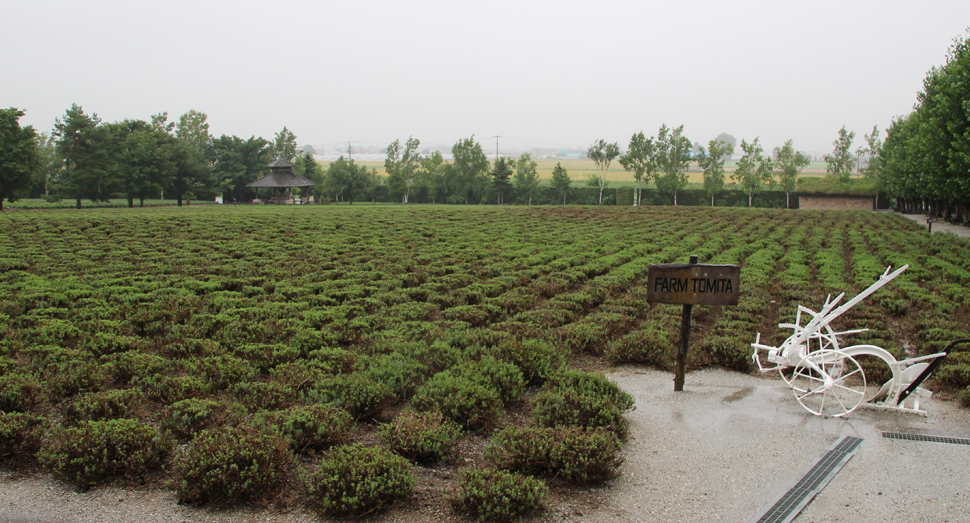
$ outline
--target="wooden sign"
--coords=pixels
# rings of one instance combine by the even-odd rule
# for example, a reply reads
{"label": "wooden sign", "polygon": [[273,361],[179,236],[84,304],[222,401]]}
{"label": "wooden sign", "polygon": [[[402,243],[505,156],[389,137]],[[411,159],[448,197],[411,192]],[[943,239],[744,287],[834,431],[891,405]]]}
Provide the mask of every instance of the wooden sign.
{"label": "wooden sign", "polygon": [[739,265],[721,265],[697,264],[698,256],[690,255],[688,264],[650,264],[648,275],[648,302],[654,302],[683,305],[681,332],[681,342],[675,369],[674,391],[683,391],[691,325],[692,305],[738,305],[740,270]]}
{"label": "wooden sign", "polygon": [[735,265],[685,264],[650,264],[648,276],[648,302],[690,305],[737,305],[740,285],[740,267]]}

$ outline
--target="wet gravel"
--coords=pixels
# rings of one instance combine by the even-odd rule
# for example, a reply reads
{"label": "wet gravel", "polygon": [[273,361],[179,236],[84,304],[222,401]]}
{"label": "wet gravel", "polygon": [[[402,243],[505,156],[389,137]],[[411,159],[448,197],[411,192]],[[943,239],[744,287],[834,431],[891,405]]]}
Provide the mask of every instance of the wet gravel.
{"label": "wet gravel", "polygon": [[[784,382],[722,370],[704,370],[688,374],[684,392],[674,393],[671,373],[623,366],[609,376],[635,397],[637,409],[630,413],[631,438],[624,448],[623,474],[606,488],[582,489],[554,488],[551,508],[532,522],[565,522],[748,521],[789,487],[799,474],[844,434],[865,439],[860,450],[798,517],[795,522],[853,522],[892,521],[950,522],[970,521],[970,446],[884,439],[882,431],[970,437],[970,411],[935,397],[924,403],[928,417],[862,409],[845,418],[817,418],[800,409]],[[301,508],[287,512],[249,507],[224,509],[178,505],[171,491],[101,487],[80,494],[66,484],[44,476],[23,478],[0,472],[0,522],[149,522],[238,523],[261,522],[300,523],[322,520]],[[384,523],[449,522],[465,521],[452,513],[434,488],[422,484],[434,480],[433,473],[419,480],[416,496],[400,507],[368,520]]]}

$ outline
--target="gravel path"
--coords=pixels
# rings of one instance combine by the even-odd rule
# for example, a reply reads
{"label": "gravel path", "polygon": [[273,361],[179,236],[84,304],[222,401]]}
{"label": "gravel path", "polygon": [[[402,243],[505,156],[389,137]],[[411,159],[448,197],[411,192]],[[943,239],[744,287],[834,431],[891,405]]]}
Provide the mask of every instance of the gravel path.
{"label": "gravel path", "polygon": [[[947,522],[970,521],[970,446],[882,439],[881,431],[890,431],[970,437],[970,411],[934,397],[925,403],[929,417],[859,409],[847,419],[823,419],[809,415],[796,403],[783,382],[722,370],[706,370],[688,374],[684,393],[673,393],[671,373],[623,366],[609,376],[636,398],[637,409],[630,414],[631,439],[624,449],[623,475],[608,488],[556,496],[553,507],[536,522],[614,522],[747,521],[788,488],[794,479],[842,435],[865,438],[860,450],[802,513],[795,522],[850,522],[895,521]],[[0,473],[0,522],[157,522],[239,523],[262,522],[300,523],[322,520],[302,510],[285,513],[249,508],[226,510],[180,506],[169,491],[101,488],[78,494],[68,485],[46,478],[13,479]],[[411,502],[371,521],[408,523],[461,521],[438,504]]]}
{"label": "gravel path", "polygon": [[942,521],[970,521],[970,446],[882,439],[881,431],[904,432],[970,437],[970,412],[951,402],[931,399],[923,405],[929,413],[928,417],[861,409],[844,418],[817,418],[804,411],[783,382],[719,370],[709,370],[688,374],[684,393],[674,393],[669,373],[627,368],[610,376],[636,398],[638,408],[630,415],[635,439],[626,449],[624,472],[604,506],[611,507],[588,521],[604,522],[683,521],[748,521],[788,488],[798,475],[843,435],[864,438],[861,449],[795,521],[800,522]]}
{"label": "gravel path", "polygon": [[[955,225],[942,221],[937,221],[932,224],[932,229],[933,233],[949,232],[961,237],[970,238],[970,227],[959,225]],[[927,216],[922,214],[903,214],[901,215],[925,227],[927,226]]]}

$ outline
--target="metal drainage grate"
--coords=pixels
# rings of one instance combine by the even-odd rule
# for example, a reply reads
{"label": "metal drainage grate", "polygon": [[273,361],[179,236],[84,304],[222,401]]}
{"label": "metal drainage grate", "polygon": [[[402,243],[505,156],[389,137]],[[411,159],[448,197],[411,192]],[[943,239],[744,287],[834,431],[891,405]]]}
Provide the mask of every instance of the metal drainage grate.
{"label": "metal drainage grate", "polygon": [[915,434],[888,432],[881,432],[884,438],[904,440],[928,442],[947,443],[955,444],[970,445],[970,439],[953,437],[938,436],[934,436]]}
{"label": "metal drainage grate", "polygon": [[798,514],[827,484],[844,465],[857,451],[863,439],[849,436],[842,436],[832,448],[810,465],[787,491],[780,496],[763,511],[753,518],[749,523],[790,523]]}

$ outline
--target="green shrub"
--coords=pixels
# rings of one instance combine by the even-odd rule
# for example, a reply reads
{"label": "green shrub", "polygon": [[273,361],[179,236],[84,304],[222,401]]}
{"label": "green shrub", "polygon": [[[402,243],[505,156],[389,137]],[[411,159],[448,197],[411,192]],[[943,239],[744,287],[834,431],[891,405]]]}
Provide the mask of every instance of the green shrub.
{"label": "green shrub", "polygon": [[609,333],[605,326],[592,323],[578,322],[567,324],[549,334],[556,341],[557,345],[561,347],[568,352],[590,352],[602,355],[601,344],[608,337]]}
{"label": "green shrub", "polygon": [[395,501],[408,495],[414,490],[414,479],[411,464],[401,457],[379,448],[353,444],[332,449],[317,468],[305,475],[304,482],[307,493],[315,504],[326,514],[366,514],[389,508]]}
{"label": "green shrub", "polygon": [[364,375],[377,382],[388,386],[399,400],[409,398],[424,380],[427,373],[427,366],[412,358],[398,352],[396,352],[376,357],[365,357],[358,360],[357,367]]}
{"label": "green shrub", "polygon": [[632,363],[652,365],[662,368],[668,368],[671,364],[674,354],[675,345],[670,334],[663,331],[651,328],[646,328],[631,332],[608,345],[606,352],[608,358],[615,363]]}
{"label": "green shrub", "polygon": [[25,412],[30,410],[40,398],[41,392],[41,386],[37,379],[30,375],[26,374],[12,374],[0,375],[0,411],[5,412]]}
{"label": "green shrub", "polygon": [[[159,347],[159,353],[171,359],[181,359],[203,357],[212,355],[219,352],[219,344],[209,339],[187,338],[189,339],[175,339],[170,344]],[[176,330],[181,325],[175,325],[173,328],[173,337]]]}
{"label": "green shrub", "polygon": [[547,383],[542,390],[571,389],[583,395],[598,396],[610,401],[623,411],[632,409],[634,405],[633,397],[620,389],[616,383],[609,381],[604,375],[578,370],[567,370],[552,377]]}
{"label": "green shrub", "polygon": [[528,340],[509,340],[499,344],[493,352],[494,356],[499,359],[513,364],[517,366],[528,384],[541,384],[551,375],[558,372],[566,366],[566,356],[564,352],[557,349],[552,345],[542,340]]}
{"label": "green shrub", "polygon": [[534,401],[533,417],[540,426],[553,427],[562,425],[592,428],[600,427],[608,429],[618,436],[622,441],[626,440],[629,424],[622,414],[633,407],[633,398],[604,377],[596,374],[579,371],[567,371],[549,380]]}
{"label": "green shrub", "polygon": [[118,381],[127,384],[137,380],[143,380],[168,369],[170,362],[164,358],[155,354],[135,352],[114,353],[100,359],[106,366],[110,366],[112,373]]}
{"label": "green shrub", "polygon": [[514,364],[499,360],[492,356],[487,355],[478,360],[468,361],[452,368],[449,372],[481,385],[497,393],[504,404],[509,405],[518,401],[524,391],[525,383],[520,370]]}
{"label": "green shrub", "polygon": [[258,373],[258,369],[247,360],[229,355],[221,355],[202,358],[195,367],[201,374],[205,375],[212,386],[218,389],[230,388],[238,383],[254,380]]}
{"label": "green shrub", "polygon": [[484,451],[487,459],[498,468],[512,470],[523,473],[553,475],[566,481],[580,484],[600,482],[617,477],[622,460],[619,456],[620,440],[611,432],[603,428],[561,427],[551,427],[507,428],[494,437]]}
{"label": "green shrub", "polygon": [[103,389],[107,384],[113,381],[112,367],[107,365],[100,365],[87,361],[61,362],[55,365],[48,366],[44,373],[45,388],[49,395],[56,397],[66,397],[82,392],[98,391]]}
{"label": "green shrub", "polygon": [[343,409],[314,404],[306,406],[296,406],[284,411],[278,412],[273,420],[277,429],[289,443],[291,448],[296,451],[303,451],[307,449],[322,449],[342,443],[355,424],[351,414]]}
{"label": "green shrub", "polygon": [[133,351],[140,351],[147,347],[148,343],[137,337],[119,335],[106,332],[99,332],[95,331],[82,339],[78,345],[80,349],[88,351],[92,354],[98,356],[120,352]]}
{"label": "green shrub", "polygon": [[423,347],[416,347],[411,355],[420,363],[427,367],[429,373],[434,374],[446,370],[460,362],[461,356],[459,350],[442,341],[436,341],[431,344]]}
{"label": "green shrub", "polygon": [[142,406],[145,400],[143,392],[132,389],[116,390],[78,394],[66,402],[63,408],[64,420],[70,423],[75,423],[81,421],[94,421],[123,418],[135,418],[131,414],[137,409]]}
{"label": "green shrub", "polygon": [[965,389],[959,392],[959,399],[961,403],[964,407],[970,408],[970,386]]}
{"label": "green shrub", "polygon": [[527,513],[544,509],[548,488],[542,481],[517,474],[499,470],[469,468],[461,470],[457,488],[449,500],[456,511],[467,513],[483,521],[502,521],[511,519]]}
{"label": "green shrub", "polygon": [[394,452],[416,462],[436,462],[449,453],[455,443],[461,436],[461,428],[453,421],[443,416],[441,412],[437,411],[418,413],[411,411],[406,411],[396,418],[391,424],[383,425],[381,429],[382,440]]}
{"label": "green shrub", "polygon": [[299,394],[329,374],[329,373],[313,363],[302,360],[282,364],[270,370],[269,373],[271,380],[278,382],[287,388],[292,389],[295,394]]}
{"label": "green shrub", "polygon": [[162,410],[160,417],[161,424],[163,428],[170,431],[177,437],[181,439],[191,438],[200,431],[211,426],[230,424],[236,424],[246,413],[246,409],[240,404],[226,400],[218,400],[190,398],[172,404]]}
{"label": "green shrub", "polygon": [[177,375],[173,376],[161,374],[157,374],[143,378],[133,379],[131,384],[141,390],[149,397],[167,404],[171,404],[186,399],[208,395],[211,389],[209,382],[197,376],[191,375]]}
{"label": "green shrub", "polygon": [[884,310],[885,310],[890,314],[897,317],[904,317],[908,313],[911,303],[905,299],[887,296],[882,298],[879,302]]}
{"label": "green shrub", "polygon": [[394,403],[396,397],[388,386],[377,382],[361,373],[355,372],[325,378],[304,393],[307,402],[327,404],[346,409],[355,420],[364,419],[370,419],[378,416],[389,406]]}
{"label": "green shrub", "polygon": [[243,344],[235,347],[232,355],[249,361],[261,370],[267,370],[281,364],[293,361],[301,355],[298,349],[286,344]]}
{"label": "green shrub", "polygon": [[748,341],[740,340],[732,336],[709,335],[704,339],[700,345],[700,349],[712,355],[717,363],[727,368],[743,372],[747,372],[752,364],[751,355],[751,349]]}
{"label": "green shrub", "polygon": [[446,370],[435,375],[418,390],[412,400],[412,406],[419,411],[439,410],[443,414],[460,425],[471,430],[489,430],[501,416],[502,403],[498,393],[464,377],[457,376]]}
{"label": "green shrub", "polygon": [[496,306],[488,307],[484,305],[460,305],[443,310],[442,314],[446,319],[465,322],[475,326],[482,326],[488,323],[489,320],[497,316],[501,313],[500,309]]}
{"label": "green shrub", "polygon": [[232,427],[219,427],[201,431],[192,440],[187,450],[182,451],[174,460],[175,487],[179,502],[229,502],[263,498],[278,490],[292,463],[292,455],[287,451],[288,444],[279,434],[268,432],[245,424]]}
{"label": "green shrub", "polygon": [[19,463],[27,461],[38,451],[45,426],[47,422],[46,418],[30,413],[9,412],[0,414],[0,462],[9,463]]}
{"label": "green shrub", "polygon": [[952,390],[958,390],[970,386],[970,352],[957,352],[955,351],[950,353],[936,372],[933,377],[935,381]]}
{"label": "green shrub", "polygon": [[276,410],[285,408],[291,404],[296,397],[297,391],[293,384],[276,381],[267,382],[257,381],[238,383],[233,391],[240,403],[252,411],[265,410]]}
{"label": "green shrub", "polygon": [[309,352],[306,359],[302,363],[322,369],[331,374],[350,373],[357,358],[357,354],[338,348],[322,347]]}
{"label": "green shrub", "polygon": [[161,465],[173,445],[170,439],[153,428],[133,419],[114,419],[102,421],[81,421],[75,428],[54,428],[49,431],[37,456],[39,461],[58,475],[81,486],[93,485],[108,477],[121,476],[133,478]]}

